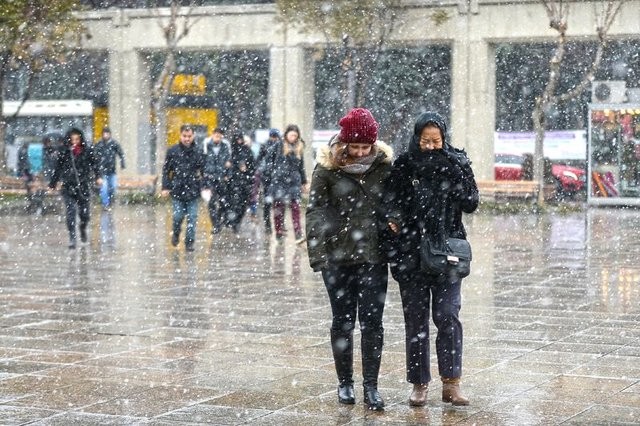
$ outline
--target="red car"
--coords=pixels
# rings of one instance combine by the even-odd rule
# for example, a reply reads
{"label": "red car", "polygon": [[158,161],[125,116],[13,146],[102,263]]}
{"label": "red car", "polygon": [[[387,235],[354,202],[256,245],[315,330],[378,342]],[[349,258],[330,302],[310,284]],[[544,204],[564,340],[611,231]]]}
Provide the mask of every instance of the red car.
{"label": "red car", "polygon": [[[557,192],[562,195],[572,195],[585,189],[586,175],[585,170],[578,168],[562,164],[552,164],[552,174],[556,181],[557,188]],[[513,154],[496,154],[494,165],[494,180],[522,180],[523,174],[523,169],[522,165],[525,158],[521,155]]]}

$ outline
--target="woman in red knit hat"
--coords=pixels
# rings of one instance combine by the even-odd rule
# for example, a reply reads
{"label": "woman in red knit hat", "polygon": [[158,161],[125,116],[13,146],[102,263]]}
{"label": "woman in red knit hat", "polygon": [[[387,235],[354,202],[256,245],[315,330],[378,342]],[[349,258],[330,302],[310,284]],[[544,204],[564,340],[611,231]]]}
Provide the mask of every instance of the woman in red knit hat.
{"label": "woman in red knit hat", "polygon": [[388,280],[387,262],[380,245],[380,233],[384,230],[385,222],[378,219],[383,193],[383,183],[391,171],[392,151],[390,147],[377,139],[378,124],[368,110],[357,107],[339,121],[341,132],[332,138],[330,145],[319,150],[311,184],[309,203],[306,215],[307,244],[311,268],[321,272],[329,297],[332,311],[331,344],[338,380],[338,401],[343,404],[355,404],[353,380],[353,333],[357,316],[360,324],[364,399],[369,409],[380,411],[384,409],[384,402],[377,389],[383,342],[383,325],[382,320]]}

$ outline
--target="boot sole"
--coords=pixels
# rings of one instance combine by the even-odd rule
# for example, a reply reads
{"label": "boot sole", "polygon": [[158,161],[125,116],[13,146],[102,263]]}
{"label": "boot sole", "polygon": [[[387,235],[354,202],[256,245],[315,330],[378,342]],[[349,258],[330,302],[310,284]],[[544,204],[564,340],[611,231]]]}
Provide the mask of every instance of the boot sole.
{"label": "boot sole", "polygon": [[421,407],[425,406],[427,401],[425,400],[423,401],[409,400],[409,406],[416,407]]}
{"label": "boot sole", "polygon": [[452,401],[453,400],[444,399],[443,397],[442,402],[449,403],[450,403],[455,406],[468,406],[469,404],[469,402]]}

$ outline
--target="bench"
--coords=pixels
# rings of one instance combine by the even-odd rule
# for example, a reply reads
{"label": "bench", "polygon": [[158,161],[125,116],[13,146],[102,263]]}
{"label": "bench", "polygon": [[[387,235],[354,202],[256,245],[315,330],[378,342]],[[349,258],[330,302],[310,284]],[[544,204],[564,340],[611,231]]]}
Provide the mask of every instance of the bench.
{"label": "bench", "polygon": [[[514,180],[481,180],[477,182],[481,200],[501,201],[515,199],[534,202],[537,200],[539,189],[538,183],[534,181]],[[545,200],[549,200],[553,198],[555,194],[555,190],[553,185],[545,185],[544,190],[544,196]]]}
{"label": "bench", "polygon": [[142,193],[148,195],[155,195],[158,176],[156,175],[118,175],[118,185],[117,190],[118,192],[133,193]]}
{"label": "bench", "polygon": [[[27,194],[27,187],[25,183],[25,180],[19,177],[11,176],[0,176],[0,194],[21,194],[19,195]],[[33,180],[29,184],[29,190],[34,191],[40,189],[46,189],[46,185],[43,181],[41,176],[35,176]]]}

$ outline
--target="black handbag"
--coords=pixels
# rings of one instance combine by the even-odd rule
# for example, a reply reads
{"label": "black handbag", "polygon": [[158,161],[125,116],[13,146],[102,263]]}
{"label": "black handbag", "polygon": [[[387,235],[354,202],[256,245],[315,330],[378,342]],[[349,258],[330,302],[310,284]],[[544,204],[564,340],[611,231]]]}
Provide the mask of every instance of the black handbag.
{"label": "black handbag", "polygon": [[431,274],[443,274],[460,278],[464,278],[470,274],[470,266],[472,258],[472,251],[468,240],[450,237],[440,242],[435,241],[435,238],[428,235],[423,234],[421,238],[420,247],[421,270]]}
{"label": "black handbag", "polygon": [[[470,273],[470,266],[472,258],[472,252],[470,244],[466,239],[455,238],[446,236],[444,222],[446,218],[446,204],[442,201],[442,220],[439,221],[439,227],[437,237],[426,233],[422,229],[420,244],[420,260],[421,270],[430,274],[443,274],[455,278],[462,278],[467,277]],[[413,182],[414,187],[419,186],[419,179],[415,178]]]}

